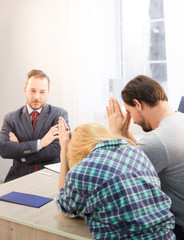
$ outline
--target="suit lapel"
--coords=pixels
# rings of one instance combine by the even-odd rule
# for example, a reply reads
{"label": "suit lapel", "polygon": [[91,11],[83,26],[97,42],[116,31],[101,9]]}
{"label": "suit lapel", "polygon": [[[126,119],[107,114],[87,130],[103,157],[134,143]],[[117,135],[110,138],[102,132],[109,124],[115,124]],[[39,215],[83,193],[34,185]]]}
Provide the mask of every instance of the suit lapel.
{"label": "suit lapel", "polygon": [[38,121],[37,121],[35,130],[34,131],[34,137],[35,137],[39,138],[40,132],[45,124],[47,120],[49,112],[49,106],[47,103],[43,108],[40,114],[39,115]]}
{"label": "suit lapel", "polygon": [[27,133],[29,137],[30,138],[33,134],[33,129],[30,117],[26,106],[24,106],[23,109],[21,118],[23,126],[24,126],[25,130]]}

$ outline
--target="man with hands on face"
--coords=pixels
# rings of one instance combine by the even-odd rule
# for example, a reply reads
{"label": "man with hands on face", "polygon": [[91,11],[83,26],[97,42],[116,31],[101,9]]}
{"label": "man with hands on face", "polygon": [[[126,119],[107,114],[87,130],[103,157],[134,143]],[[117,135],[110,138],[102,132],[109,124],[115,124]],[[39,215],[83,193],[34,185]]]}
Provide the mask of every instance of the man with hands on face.
{"label": "man with hands on face", "polygon": [[[182,113],[173,111],[167,103],[168,99],[166,93],[159,83],[148,77],[143,75],[140,75],[131,80],[124,88],[121,93],[124,104],[126,110],[126,114],[123,113],[119,104],[116,99],[111,98],[106,109],[111,133],[120,135],[131,139],[136,143],[136,147],[144,151],[154,166],[161,181],[162,192],[163,191],[172,199],[171,212],[175,215],[176,223],[174,231],[176,235],[176,240],[184,239],[184,161],[184,114]],[[133,119],[134,123],[140,125],[145,132],[147,132],[143,137],[136,142],[136,141],[129,129],[131,118]]]}
{"label": "man with hands on face", "polygon": [[[50,105],[46,103],[50,88],[50,79],[42,70],[31,70],[28,74],[26,83],[24,89],[27,101],[26,105],[15,111],[5,115],[2,128],[0,134],[0,156],[7,159],[13,159],[13,165],[10,169],[5,179],[5,182],[12,180],[38,170],[43,168],[47,164],[55,163],[60,161],[60,148],[58,132],[58,119],[62,116],[68,124],[68,114],[66,110]],[[36,115],[32,114],[32,112],[36,112]]]}

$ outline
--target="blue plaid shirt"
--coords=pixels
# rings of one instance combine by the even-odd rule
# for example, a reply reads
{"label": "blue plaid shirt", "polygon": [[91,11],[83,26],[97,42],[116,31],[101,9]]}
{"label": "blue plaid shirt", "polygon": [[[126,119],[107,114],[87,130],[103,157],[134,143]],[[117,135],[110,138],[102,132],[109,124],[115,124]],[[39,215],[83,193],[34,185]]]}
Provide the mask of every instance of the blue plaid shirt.
{"label": "blue plaid shirt", "polygon": [[171,203],[170,199],[160,189],[160,182],[156,172],[152,164],[143,152],[133,147],[128,145],[126,141],[122,139],[112,140],[99,143],[88,156],[70,170],[67,174],[65,184],[56,197],[56,202],[60,210],[66,215],[72,217],[79,216],[84,217],[95,239],[127,239],[138,240],[157,239],[161,240],[172,239],[176,239],[171,229],[174,229],[174,218],[170,211]]}

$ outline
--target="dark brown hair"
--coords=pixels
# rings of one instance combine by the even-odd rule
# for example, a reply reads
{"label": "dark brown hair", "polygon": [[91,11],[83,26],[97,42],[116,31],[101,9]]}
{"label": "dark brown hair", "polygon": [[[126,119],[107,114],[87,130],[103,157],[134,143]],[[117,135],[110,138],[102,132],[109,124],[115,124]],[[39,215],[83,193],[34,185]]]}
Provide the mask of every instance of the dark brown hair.
{"label": "dark brown hair", "polygon": [[168,98],[164,90],[160,84],[156,81],[148,77],[143,75],[140,75],[136,77],[129,82],[127,84],[124,88],[121,93],[121,96],[124,102],[129,105],[131,106],[135,106],[135,104],[132,99],[136,99],[140,102],[144,102],[151,107],[156,106],[159,101],[168,101]]}
{"label": "dark brown hair", "polygon": [[32,69],[29,73],[28,71],[27,78],[25,86],[27,86],[28,81],[31,77],[40,78],[46,78],[48,82],[48,88],[50,88],[50,80],[48,76],[42,71],[40,70]]}

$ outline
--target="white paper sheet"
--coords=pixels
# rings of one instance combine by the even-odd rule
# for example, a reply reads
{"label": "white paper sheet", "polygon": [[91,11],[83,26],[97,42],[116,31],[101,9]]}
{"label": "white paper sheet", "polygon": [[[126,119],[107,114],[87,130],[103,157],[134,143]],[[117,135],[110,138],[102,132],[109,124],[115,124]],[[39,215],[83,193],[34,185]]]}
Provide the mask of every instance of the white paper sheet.
{"label": "white paper sheet", "polygon": [[60,171],[60,163],[61,162],[57,163],[46,165],[44,167],[51,170],[59,173]]}

